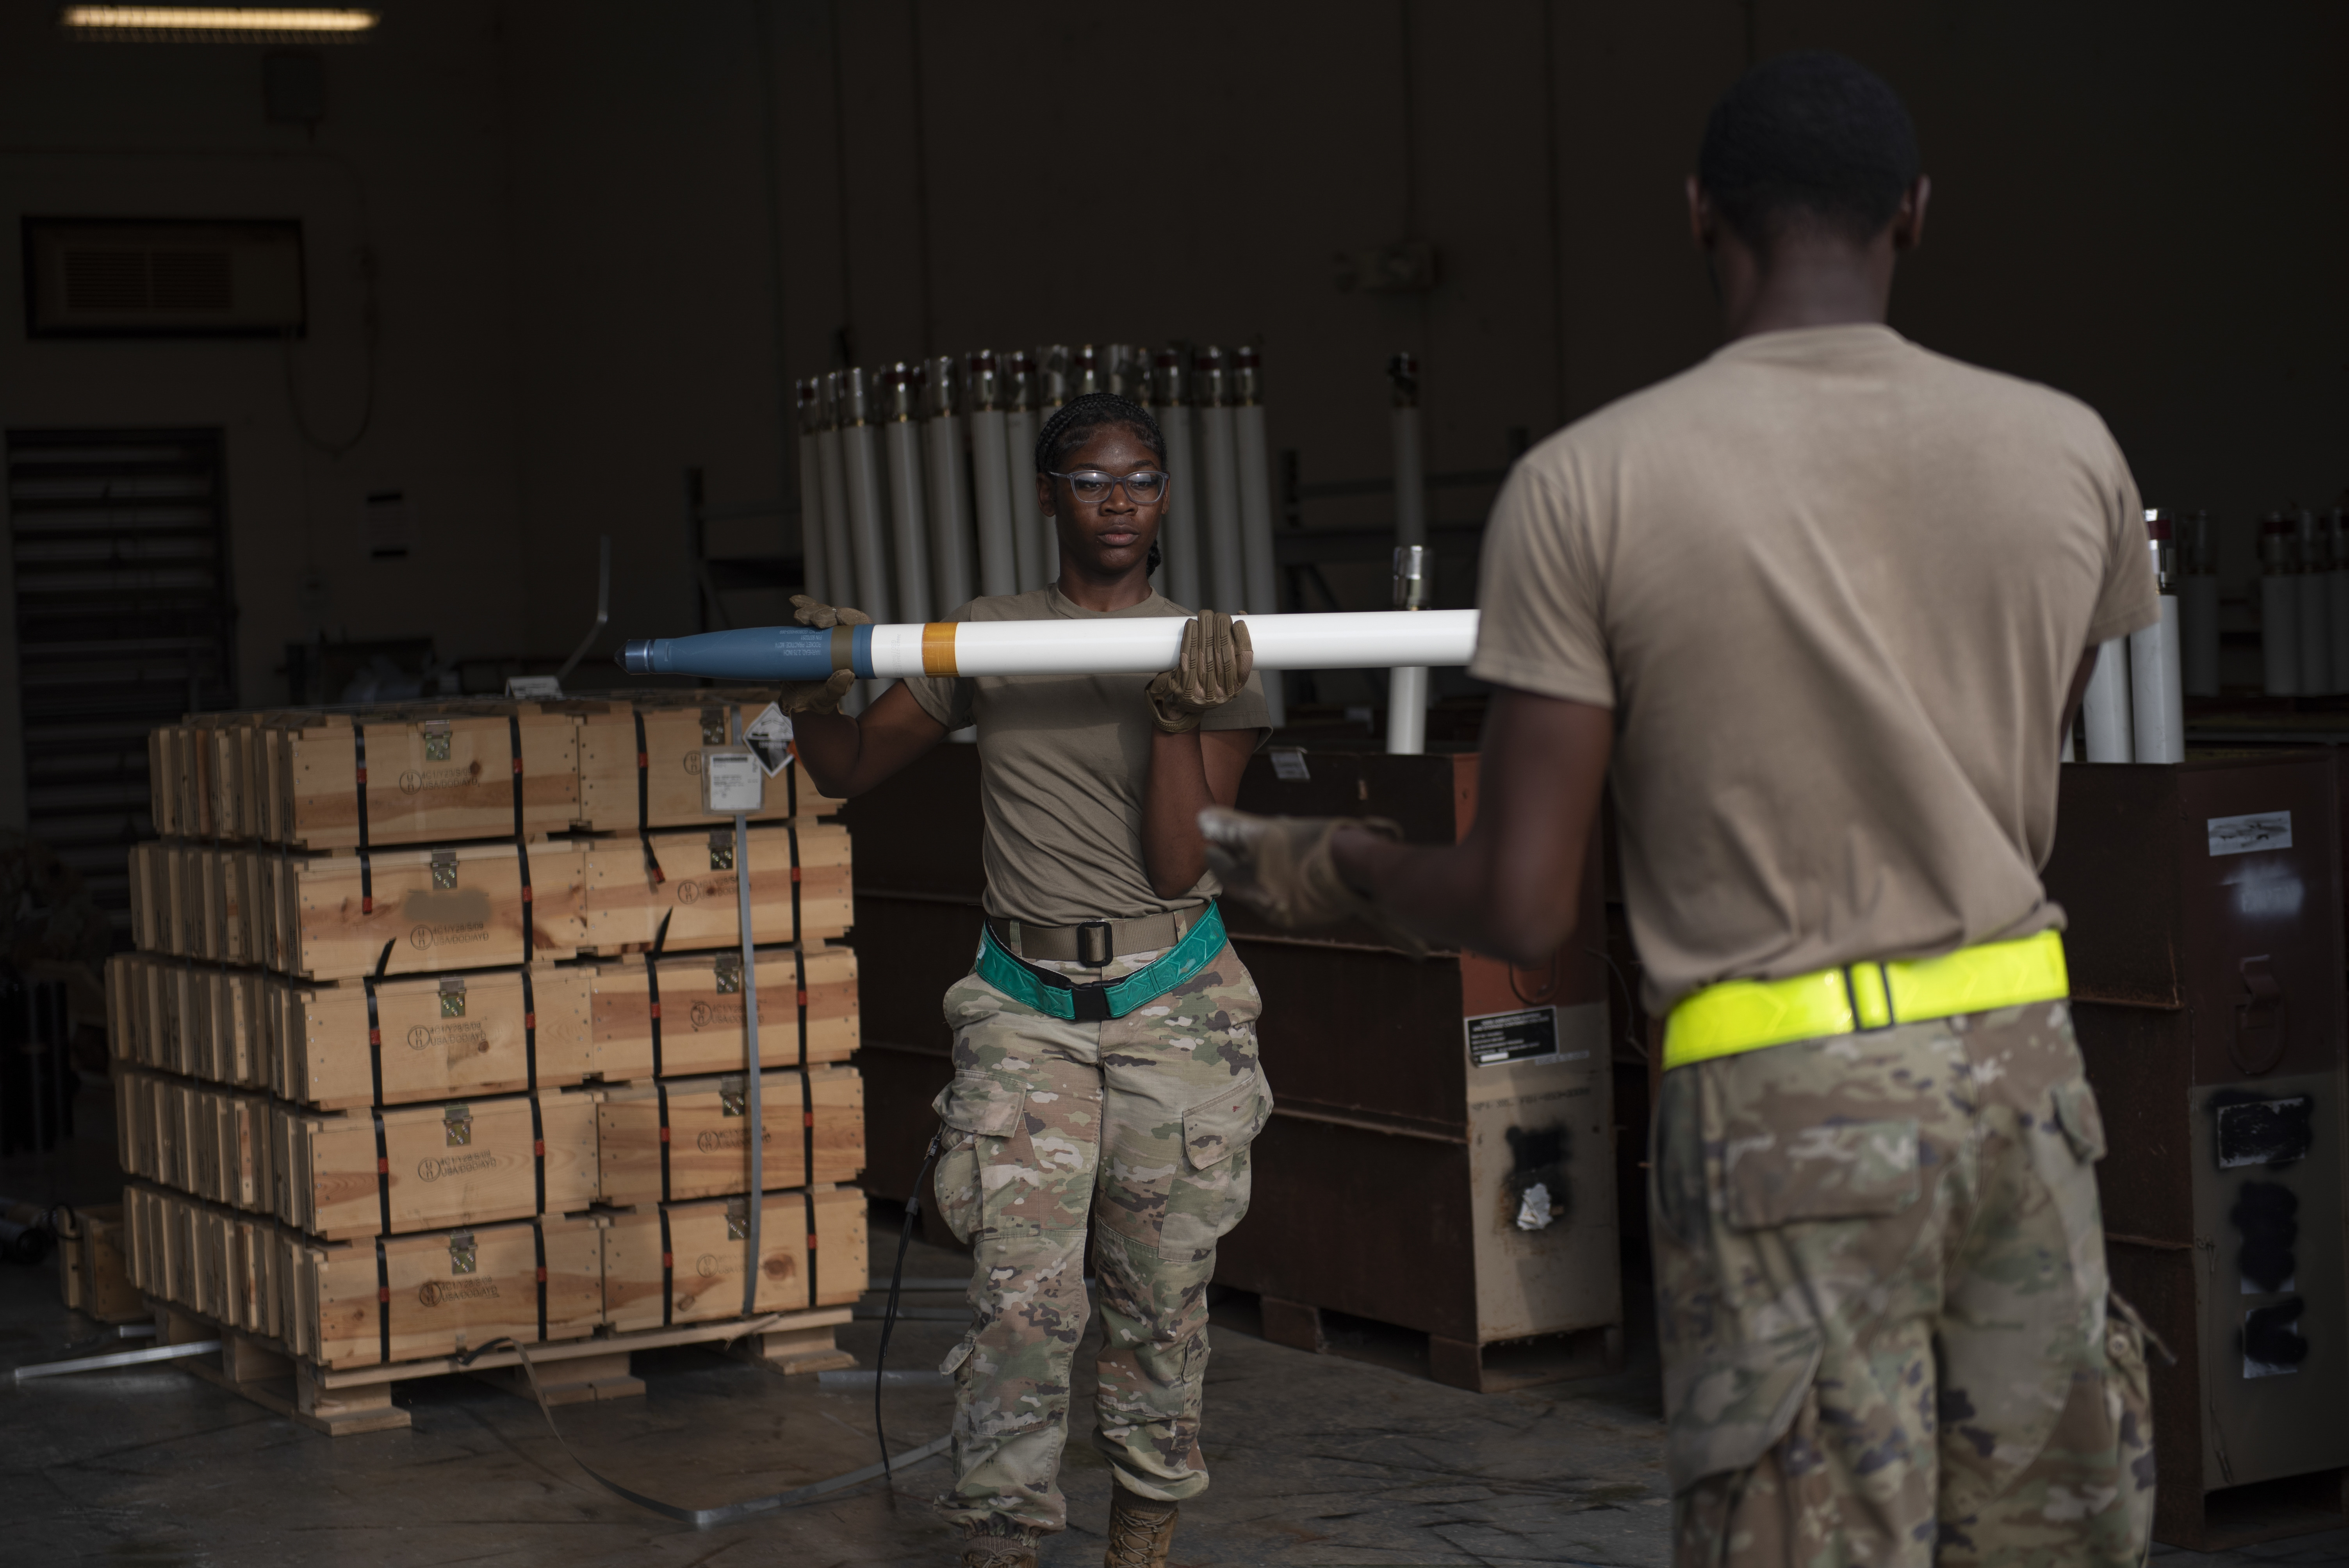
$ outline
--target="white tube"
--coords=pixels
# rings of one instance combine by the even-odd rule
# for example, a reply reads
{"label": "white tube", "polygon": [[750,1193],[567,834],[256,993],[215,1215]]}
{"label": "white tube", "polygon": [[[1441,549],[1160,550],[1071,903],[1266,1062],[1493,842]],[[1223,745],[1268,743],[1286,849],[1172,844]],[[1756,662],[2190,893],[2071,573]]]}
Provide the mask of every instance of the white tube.
{"label": "white tube", "polygon": [[1428,695],[1429,670],[1425,665],[1398,666],[1390,670],[1388,726],[1386,752],[1391,755],[1420,755],[1425,751],[1425,723]]}
{"label": "white tube", "polygon": [[933,566],[941,612],[949,612],[968,603],[972,596],[973,564],[968,480],[957,387],[959,368],[952,356],[937,356],[927,362],[926,436]]}
{"label": "white tube", "polygon": [[[2217,576],[2205,574],[2186,576],[2182,582],[2181,611],[2185,692],[2199,696],[2219,696],[2220,690],[2220,584]],[[2349,616],[2335,613],[2336,632],[2349,623]],[[2349,573],[2343,573],[2344,583],[2349,583]]]}
{"label": "white tube", "polygon": [[1160,538],[1168,581],[1167,596],[1188,610],[1198,608],[1202,585],[1199,545],[1205,514],[1194,446],[1192,411],[1185,404],[1163,402],[1154,411],[1167,445],[1167,469],[1170,475],[1169,503]]}
{"label": "white tube", "polygon": [[2083,712],[2087,762],[2095,763],[2126,763],[2134,759],[2127,644],[2120,638],[2100,645],[2094,672],[2084,696]]}
{"label": "white tube", "polygon": [[[924,674],[965,676],[1149,674],[1170,668],[1177,655],[1185,617],[876,624],[870,638],[872,673],[883,679]],[[1423,665],[1459,665],[1475,653],[1478,611],[1452,611],[1242,615],[1248,622],[1258,669],[1381,667],[1400,658]]]}
{"label": "white tube", "polygon": [[2180,637],[2180,603],[2175,595],[2160,596],[2160,621],[2128,636],[2134,760],[2139,763],[2172,764],[2184,760],[2183,678]]}
{"label": "white tube", "polygon": [[1274,546],[1273,500],[1265,410],[1262,405],[1260,357],[1255,348],[1244,347],[1235,351],[1235,434],[1246,608],[1258,614],[1274,614],[1281,609]]}
{"label": "white tube", "polygon": [[883,374],[885,435],[890,502],[890,541],[894,560],[896,614],[909,619],[926,621],[933,614],[925,488],[918,429],[914,422],[917,385],[913,368],[900,361]]}
{"label": "white tube", "polygon": [[860,367],[836,373],[839,394],[834,402],[840,419],[844,490],[855,570],[855,606],[877,621],[894,619],[883,532],[884,504],[877,432],[872,428],[864,372]]}
{"label": "white tube", "polygon": [[1057,548],[1050,533],[1050,524],[1042,515],[1036,498],[1033,453],[1040,428],[1036,412],[1023,404],[1016,404],[1007,414],[1005,432],[1008,487],[1015,526],[1014,538],[1019,584],[1022,591],[1045,586],[1057,578]]}
{"label": "white tube", "polygon": [[804,593],[819,602],[829,603],[829,565],[826,554],[822,466],[823,432],[803,428],[798,449],[799,518]]}
{"label": "white tube", "polygon": [[971,450],[977,495],[980,590],[987,595],[1006,595],[1018,593],[1020,581],[1015,543],[1013,500],[1006,463],[1006,414],[999,407],[975,408],[971,416]]}
{"label": "white tube", "polygon": [[2261,634],[2265,692],[2271,696],[2295,696],[2300,694],[2299,637],[2296,613],[2298,601],[2294,577],[2271,572],[2260,578],[2261,599]]}
{"label": "white tube", "polygon": [[2305,569],[2292,577],[2297,600],[2296,612],[2300,669],[2300,695],[2328,696],[2336,690],[2332,665],[2332,637],[2329,611],[2329,592],[2323,573]]}

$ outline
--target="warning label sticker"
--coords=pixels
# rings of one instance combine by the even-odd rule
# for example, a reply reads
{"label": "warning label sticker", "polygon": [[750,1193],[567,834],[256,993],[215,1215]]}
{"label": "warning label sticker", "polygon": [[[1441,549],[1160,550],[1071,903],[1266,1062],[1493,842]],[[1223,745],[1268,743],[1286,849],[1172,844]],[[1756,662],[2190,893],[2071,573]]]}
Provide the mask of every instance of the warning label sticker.
{"label": "warning label sticker", "polygon": [[767,777],[775,777],[792,759],[791,744],[795,737],[792,719],[781,711],[777,704],[771,702],[744,730],[743,741],[756,756]]}
{"label": "warning label sticker", "polygon": [[1469,1058],[1473,1066],[1483,1067],[1510,1063],[1543,1063],[1565,1060],[1558,1048],[1557,1010],[1551,1006],[1468,1017],[1464,1021]]}

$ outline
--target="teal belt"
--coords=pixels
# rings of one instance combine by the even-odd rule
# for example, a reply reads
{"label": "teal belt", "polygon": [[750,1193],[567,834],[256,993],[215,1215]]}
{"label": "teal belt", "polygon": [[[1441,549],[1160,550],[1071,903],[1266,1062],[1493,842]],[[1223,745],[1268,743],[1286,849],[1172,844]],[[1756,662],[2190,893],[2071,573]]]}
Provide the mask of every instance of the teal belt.
{"label": "teal belt", "polygon": [[1075,1022],[1101,1022],[1129,1015],[1184,983],[1205,968],[1223,948],[1227,937],[1216,903],[1209,902],[1205,913],[1177,944],[1150,965],[1115,982],[1078,984],[1055,972],[1026,962],[1002,946],[990,929],[984,929],[976,965],[978,975],[1000,991],[1045,1016]]}

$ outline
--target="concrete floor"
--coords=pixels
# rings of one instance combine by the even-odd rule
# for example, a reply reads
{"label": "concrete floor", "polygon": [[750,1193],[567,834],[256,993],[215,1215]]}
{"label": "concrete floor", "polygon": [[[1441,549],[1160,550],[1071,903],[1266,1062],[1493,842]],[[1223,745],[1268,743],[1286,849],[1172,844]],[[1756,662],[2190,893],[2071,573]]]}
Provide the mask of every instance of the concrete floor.
{"label": "concrete floor", "polygon": [[[299,1429],[181,1371],[132,1368],[0,1387],[0,1496],[7,1500],[7,1561],[409,1568],[460,1563],[660,1568],[757,1563],[822,1565],[952,1563],[951,1541],[926,1504],[946,1478],[942,1459],[901,1473],[894,1500],[874,1483],[799,1508],[705,1532],[671,1523],[600,1490],[562,1452],[534,1405],[465,1377],[406,1385],[412,1429],[333,1439]],[[1185,1510],[1177,1564],[1662,1564],[1670,1559],[1654,1365],[1634,1344],[1633,1367],[1617,1377],[1497,1396],[1470,1396],[1365,1361],[1287,1350],[1239,1331],[1245,1303],[1216,1326],[1205,1436],[1215,1487]],[[872,1396],[840,1392],[696,1347],[639,1357],[648,1397],[559,1411],[564,1433],[585,1461],[638,1490],[695,1507],[754,1496],[854,1470],[874,1460]],[[49,1357],[93,1330],[59,1306],[54,1268],[0,1264],[0,1368]],[[1049,1568],[1099,1563],[1110,1478],[1090,1446],[1091,1369],[1081,1356],[1065,1482],[1072,1528],[1044,1545]],[[85,1095],[82,1137],[53,1157],[0,1161],[0,1194],[95,1202],[112,1178],[103,1100]],[[2349,1564],[2349,1531],[2219,1556],[2163,1553],[2163,1568]],[[891,1388],[884,1397],[892,1448],[902,1452],[946,1430],[951,1391],[939,1386]],[[933,1368],[961,1333],[953,1322],[910,1321],[897,1326],[892,1367]],[[942,1279],[962,1271],[959,1255],[916,1243],[906,1276]],[[874,1265],[885,1271],[895,1244],[895,1216],[875,1213]],[[861,1320],[841,1340],[869,1367],[878,1325]],[[935,1308],[955,1298],[933,1293],[907,1299]]]}

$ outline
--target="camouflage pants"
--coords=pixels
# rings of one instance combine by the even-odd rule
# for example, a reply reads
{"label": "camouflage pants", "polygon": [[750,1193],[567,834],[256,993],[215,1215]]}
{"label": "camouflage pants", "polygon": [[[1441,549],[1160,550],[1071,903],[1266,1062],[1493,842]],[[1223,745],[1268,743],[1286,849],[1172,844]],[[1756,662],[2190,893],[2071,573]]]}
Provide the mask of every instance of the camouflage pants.
{"label": "camouflage pants", "polygon": [[[1090,1315],[1083,1275],[1089,1227],[1094,1243],[1105,1340],[1099,1356],[1095,1442],[1123,1485],[1142,1497],[1181,1501],[1208,1485],[1198,1440],[1208,1345],[1206,1296],[1218,1240],[1244,1217],[1251,1192],[1248,1148],[1272,1104],[1257,1061],[1257,989],[1228,944],[1201,973],[1131,1015],[1102,1023],[1072,1023],[1040,1015],[972,975],[947,993],[944,1011],[955,1032],[955,1078],[936,1102],[946,1130],[936,1181],[943,1218],[974,1247],[973,1327],[942,1368],[957,1377],[959,1403],[953,1435],[954,1490],[938,1502],[949,1517],[975,1529],[997,1520],[1048,1532],[1064,1528],[1067,1510],[1056,1479],[1066,1435],[1071,1367]],[[1121,978],[1158,955],[1126,954],[1100,972],[1051,965],[1081,981]]]}
{"label": "camouflage pants", "polygon": [[2094,1164],[2106,1146],[2064,1005],[2055,1002],[1793,1044],[1682,1067],[1664,1075],[1650,1186],[1678,1563],[1754,1568],[1839,1568],[1842,1564],[2130,1564],[2147,1555],[2155,1495],[2142,1326],[2108,1292]]}

